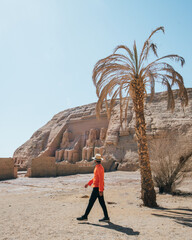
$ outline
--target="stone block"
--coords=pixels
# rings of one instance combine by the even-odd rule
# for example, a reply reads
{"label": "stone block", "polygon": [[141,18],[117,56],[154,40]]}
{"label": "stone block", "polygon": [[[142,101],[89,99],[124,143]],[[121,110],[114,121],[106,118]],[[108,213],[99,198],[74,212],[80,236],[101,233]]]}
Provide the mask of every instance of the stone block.
{"label": "stone block", "polygon": [[62,163],[56,163],[56,175],[59,176],[64,176],[68,175],[77,174],[79,169],[78,165],[65,162],[60,162]]}
{"label": "stone block", "polygon": [[0,180],[11,179],[15,178],[14,177],[14,162],[13,158],[0,158]]}
{"label": "stone block", "polygon": [[53,157],[37,157],[39,158],[32,159],[31,166],[31,177],[55,177],[56,175],[56,169],[55,158]]}

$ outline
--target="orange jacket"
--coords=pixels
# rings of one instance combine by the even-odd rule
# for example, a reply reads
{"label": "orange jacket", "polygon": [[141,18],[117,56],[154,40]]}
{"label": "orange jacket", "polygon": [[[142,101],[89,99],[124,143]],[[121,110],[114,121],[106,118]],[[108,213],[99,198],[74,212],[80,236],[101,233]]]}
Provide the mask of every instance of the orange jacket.
{"label": "orange jacket", "polygon": [[99,187],[99,191],[102,192],[103,192],[104,188],[104,169],[102,165],[101,164],[97,164],[95,167],[94,171],[94,175],[93,179],[88,182],[88,184],[90,187],[93,183],[93,187]]}

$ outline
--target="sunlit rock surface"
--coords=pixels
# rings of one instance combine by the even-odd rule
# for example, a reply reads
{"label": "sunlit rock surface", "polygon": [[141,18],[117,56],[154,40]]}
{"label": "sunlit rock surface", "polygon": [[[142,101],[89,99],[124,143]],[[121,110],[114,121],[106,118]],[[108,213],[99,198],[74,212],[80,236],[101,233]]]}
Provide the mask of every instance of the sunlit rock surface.
{"label": "sunlit rock surface", "polygon": [[[79,162],[83,160],[89,162],[95,153],[100,153],[106,161],[112,159],[116,160],[118,169],[121,170],[134,170],[138,169],[137,143],[135,137],[135,131],[134,129],[135,117],[130,100],[127,120],[123,122],[121,127],[119,117],[119,104],[117,103],[109,121],[104,109],[99,120],[95,114],[95,103],[90,104],[70,109],[65,110],[55,115],[49,122],[34,133],[31,138],[16,150],[13,156],[16,164],[23,168],[30,165],[32,159],[39,156],[54,157],[57,162],[65,161],[71,163]],[[174,93],[176,101],[174,113],[167,111],[167,96],[166,92],[157,93],[150,104],[149,97],[146,98],[145,111],[147,134],[149,142],[152,142],[154,138],[163,138],[170,132],[183,137],[183,144],[189,144],[189,139],[192,139],[192,89],[188,89],[189,102],[188,106],[183,109],[176,91]]]}

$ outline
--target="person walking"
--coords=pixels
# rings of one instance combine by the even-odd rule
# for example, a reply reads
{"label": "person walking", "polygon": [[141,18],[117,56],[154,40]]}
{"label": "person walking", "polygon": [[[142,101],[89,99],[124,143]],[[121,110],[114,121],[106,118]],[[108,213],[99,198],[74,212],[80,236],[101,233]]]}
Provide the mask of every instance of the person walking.
{"label": "person walking", "polygon": [[87,187],[92,185],[93,183],[93,190],[91,195],[89,201],[87,208],[84,215],[80,217],[77,218],[78,221],[88,220],[88,216],[97,198],[98,198],[100,204],[102,208],[104,215],[105,216],[101,219],[98,220],[101,222],[109,222],[110,220],[108,214],[108,213],[104,199],[103,193],[104,189],[104,169],[102,165],[101,166],[101,161],[102,159],[100,154],[96,154],[95,157],[91,158],[95,161],[96,165],[94,171],[94,175],[93,179],[88,182],[84,187],[87,188]]}

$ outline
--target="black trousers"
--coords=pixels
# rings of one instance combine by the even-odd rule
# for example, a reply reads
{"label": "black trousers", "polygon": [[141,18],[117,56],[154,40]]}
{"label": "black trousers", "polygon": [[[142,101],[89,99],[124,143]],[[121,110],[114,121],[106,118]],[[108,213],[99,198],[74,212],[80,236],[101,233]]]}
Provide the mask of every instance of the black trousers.
{"label": "black trousers", "polygon": [[99,202],[101,206],[105,217],[108,218],[108,214],[104,199],[104,196],[100,196],[99,193],[99,189],[100,188],[97,187],[93,188],[92,194],[91,194],[87,208],[84,215],[85,216],[87,217],[91,210],[97,198],[98,198]]}

